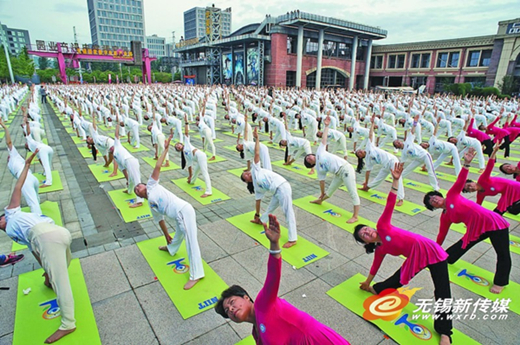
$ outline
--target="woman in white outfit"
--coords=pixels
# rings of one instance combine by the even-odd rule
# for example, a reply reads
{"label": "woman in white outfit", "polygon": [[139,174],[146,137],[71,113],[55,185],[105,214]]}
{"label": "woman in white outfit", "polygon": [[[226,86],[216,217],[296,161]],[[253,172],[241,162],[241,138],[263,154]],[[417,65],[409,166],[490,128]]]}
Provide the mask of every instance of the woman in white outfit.
{"label": "woman in white outfit", "polygon": [[188,179],[188,184],[194,184],[200,172],[206,185],[206,189],[204,193],[201,197],[204,198],[208,197],[212,195],[212,190],[211,181],[208,170],[207,156],[204,152],[192,146],[189,137],[189,123],[187,120],[187,116],[185,116],[185,130],[184,143],[177,143],[175,146],[176,151],[181,153],[181,167],[184,169],[187,165],[189,174]]}
{"label": "woman in white outfit", "polygon": [[[242,159],[246,159],[247,163],[247,167],[246,171],[249,171],[251,168],[251,162],[254,158],[255,150],[255,142],[249,140],[249,132],[244,130],[244,139],[242,143],[240,143],[238,137],[237,140],[236,150],[239,152]],[[260,143],[260,161],[263,168],[272,171],[271,159],[270,158],[269,151],[266,145]],[[243,121],[247,122],[247,115],[245,115]]]}
{"label": "woman in white outfit", "polygon": [[52,176],[52,160],[54,151],[51,147],[45,144],[35,141],[31,136],[31,131],[30,126],[28,123],[27,118],[25,118],[25,128],[27,133],[26,138],[26,146],[31,152],[35,152],[38,148],[38,158],[40,162],[44,169],[45,179],[42,183],[41,188],[52,186],[53,181]]}
{"label": "woman in white outfit", "polygon": [[[265,225],[267,223],[268,215],[274,212],[278,206],[281,206],[283,212],[284,212],[288,228],[288,242],[283,245],[284,249],[296,245],[297,238],[296,221],[292,201],[292,190],[288,181],[278,174],[269,170],[261,168],[260,159],[260,145],[256,126],[253,133],[255,140],[255,150],[254,163],[251,171],[242,172],[241,178],[243,182],[247,183],[249,192],[255,195],[256,202],[255,207],[255,217],[251,222]],[[272,192],[273,195],[269,204],[267,211],[260,216],[260,209],[261,201],[266,192]]]}
{"label": "woman in white outfit", "polygon": [[[134,191],[137,196],[148,200],[154,220],[157,221],[165,237],[167,245],[159,247],[160,250],[167,251],[173,256],[177,253],[184,239],[186,239],[186,246],[190,269],[190,274],[188,282],[184,286],[185,290],[191,289],[198,281],[204,277],[204,272],[202,259],[197,237],[197,231],[196,214],[194,209],[191,204],[181,199],[159,184],[159,177],[161,168],[169,149],[169,145],[173,136],[171,133],[169,137],[164,144],[165,149],[159,158],[151,175],[146,185],[143,182],[135,186]],[[164,217],[165,215],[174,221],[176,230],[174,238],[170,237]]]}

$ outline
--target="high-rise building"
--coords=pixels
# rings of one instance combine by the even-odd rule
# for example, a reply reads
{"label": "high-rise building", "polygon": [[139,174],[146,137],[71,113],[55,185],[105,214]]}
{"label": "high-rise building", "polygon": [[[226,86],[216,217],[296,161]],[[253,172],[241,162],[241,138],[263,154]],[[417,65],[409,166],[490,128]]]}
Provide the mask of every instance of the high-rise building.
{"label": "high-rise building", "polygon": [[167,40],[163,37],[159,37],[155,34],[151,36],[146,36],[145,48],[149,49],[149,54],[152,56],[159,57],[157,58],[167,56],[165,48],[165,40]]}
{"label": "high-rise building", "polygon": [[11,28],[7,27],[6,25],[0,24],[3,31],[3,33],[0,32],[0,34],[5,36],[0,40],[0,44],[4,44],[2,43],[4,37],[9,50],[10,54],[14,55],[18,55],[22,49],[25,45],[30,44],[30,40],[29,31],[27,30]]}
{"label": "high-rise building", "polygon": [[212,11],[219,10],[221,13],[221,36],[227,36],[231,34],[232,12],[230,7],[224,10],[219,9],[214,7],[203,8],[205,7],[195,7],[191,9],[184,12],[184,39],[187,40],[195,38],[200,38],[206,36],[206,11]]}
{"label": "high-rise building", "polygon": [[92,44],[102,46],[113,46],[130,48],[130,41],[140,41],[145,45],[145,34],[144,11],[143,0],[87,0],[88,6]]}

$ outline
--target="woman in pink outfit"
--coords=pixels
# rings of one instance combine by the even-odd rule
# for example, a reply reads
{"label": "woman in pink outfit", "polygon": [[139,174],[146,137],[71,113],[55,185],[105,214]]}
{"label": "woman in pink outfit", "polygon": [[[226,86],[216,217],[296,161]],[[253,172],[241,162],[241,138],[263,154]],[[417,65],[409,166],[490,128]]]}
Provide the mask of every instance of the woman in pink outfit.
{"label": "woman in pink outfit", "polygon": [[499,169],[501,172],[507,175],[513,175],[514,179],[518,182],[520,182],[520,163],[519,161],[516,165],[508,163],[505,163],[500,166]]}
{"label": "woman in pink outfit", "polygon": [[464,186],[463,192],[466,193],[477,192],[477,204],[481,205],[486,196],[493,196],[500,194],[501,196],[494,211],[501,215],[507,212],[516,215],[520,213],[520,183],[500,177],[490,177],[491,173],[495,165],[496,159],[495,157],[500,145],[496,143],[495,147],[484,172],[479,178],[477,182],[471,180],[467,180]]}
{"label": "woman in pink outfit", "polygon": [[443,211],[441,216],[439,233],[436,241],[440,246],[444,241],[451,224],[456,223],[464,223],[467,229],[464,237],[445,251],[449,254],[448,263],[453,264],[477,243],[489,238],[497,255],[497,261],[494,284],[489,291],[498,294],[508,284],[511,267],[511,261],[509,239],[509,223],[499,214],[486,209],[472,201],[465,198],[460,195],[468,175],[470,164],[475,155],[475,150],[471,149],[464,155],[464,166],[455,182],[445,197],[439,192],[434,191],[426,194],[424,198],[424,205],[430,210],[442,207]]}
{"label": "woman in pink outfit", "polygon": [[[448,255],[437,243],[423,236],[396,227],[391,224],[391,220],[397,197],[398,184],[403,168],[403,163],[396,163],[394,170],[391,170],[393,181],[391,191],[388,196],[385,208],[376,226],[377,230],[362,224],[356,225],[354,233],[354,237],[357,242],[363,244],[367,253],[375,252],[373,263],[366,281],[361,283],[360,288],[375,294],[379,294],[384,290],[390,288],[396,289],[405,285],[418,273],[425,268],[429,268],[435,288],[434,292],[435,300],[450,299],[451,295],[447,262]],[[372,286],[370,284],[377,273],[386,254],[407,257],[402,266],[389,278]],[[451,344],[452,322],[447,313],[439,313],[434,322],[434,328],[441,336],[441,344]]]}
{"label": "woman in pink outfit", "polygon": [[267,276],[264,285],[254,302],[245,290],[235,284],[223,292],[215,308],[218,314],[237,323],[248,322],[253,324],[252,334],[257,344],[270,345],[286,344],[345,345],[349,343],[332,329],[322,324],[308,314],[296,308],[284,300],[278,297],[278,292],[281,276],[281,251],[279,243],[280,235],[280,227],[275,215],[269,215],[269,227],[265,226],[265,233],[270,242]]}

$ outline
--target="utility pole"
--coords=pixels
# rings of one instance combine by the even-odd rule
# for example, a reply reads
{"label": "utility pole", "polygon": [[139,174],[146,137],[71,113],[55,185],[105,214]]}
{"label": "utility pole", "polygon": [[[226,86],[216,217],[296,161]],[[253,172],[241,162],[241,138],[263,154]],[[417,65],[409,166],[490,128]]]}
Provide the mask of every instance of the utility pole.
{"label": "utility pole", "polygon": [[[78,60],[79,69],[80,81],[81,85],[83,82],[82,73],[81,62],[82,61]],[[77,44],[77,37],[76,30],[75,26],[73,26],[74,38],[74,43]]]}
{"label": "utility pole", "polygon": [[3,27],[0,22],[0,26],[2,37],[2,41],[4,48],[4,50],[6,57],[8,68],[11,80],[12,85],[13,84],[15,83],[12,68],[9,53],[7,46],[6,34],[3,29]]}

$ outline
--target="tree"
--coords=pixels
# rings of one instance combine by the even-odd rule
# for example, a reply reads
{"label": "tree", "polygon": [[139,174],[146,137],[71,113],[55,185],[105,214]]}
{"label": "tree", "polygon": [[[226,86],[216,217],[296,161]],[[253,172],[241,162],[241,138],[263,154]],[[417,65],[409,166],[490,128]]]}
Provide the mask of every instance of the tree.
{"label": "tree", "polygon": [[518,83],[513,75],[505,75],[502,79],[502,81],[498,83],[498,87],[503,95],[510,95],[516,91],[517,91],[518,87]]}
{"label": "tree", "polygon": [[42,70],[44,70],[50,67],[49,60],[45,57],[39,57],[38,60],[39,69]]}
{"label": "tree", "polygon": [[13,59],[12,61],[14,74],[25,77],[31,77],[34,73],[35,70],[34,65],[34,61],[30,58],[28,54],[27,48],[28,47],[24,46],[21,51],[17,58],[13,64]]}
{"label": "tree", "polygon": [[181,80],[181,75],[180,70],[178,71],[174,74],[174,80]]}

